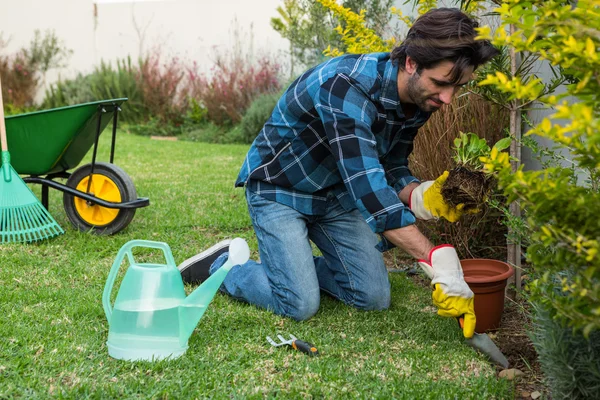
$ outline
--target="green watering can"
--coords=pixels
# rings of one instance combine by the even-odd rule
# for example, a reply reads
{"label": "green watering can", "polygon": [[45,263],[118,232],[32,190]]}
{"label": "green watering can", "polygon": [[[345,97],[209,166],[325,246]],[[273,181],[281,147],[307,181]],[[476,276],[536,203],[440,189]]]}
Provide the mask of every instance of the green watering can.
{"label": "green watering can", "polygon": [[[103,306],[109,325],[109,331],[107,344],[109,355],[114,358],[128,360],[158,360],[166,358],[174,359],[184,354],[188,347],[188,340],[229,271],[235,265],[245,264],[249,257],[249,249],[245,240],[238,238],[232,240],[229,247],[229,257],[225,264],[214,273],[188,296],[186,296],[182,279],[167,243],[139,240],[134,240],[127,243],[120,249],[110,271],[103,293]],[[132,252],[133,247],[152,248],[162,250],[166,259],[167,264],[135,263]],[[115,278],[126,255],[130,264],[122,281],[113,306],[110,300]]]}

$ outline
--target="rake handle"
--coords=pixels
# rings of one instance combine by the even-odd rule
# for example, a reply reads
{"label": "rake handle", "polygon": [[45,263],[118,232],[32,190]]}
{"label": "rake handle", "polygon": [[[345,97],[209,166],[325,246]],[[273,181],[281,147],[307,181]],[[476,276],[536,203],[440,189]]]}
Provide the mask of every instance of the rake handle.
{"label": "rake handle", "polygon": [[1,150],[4,152],[8,151],[7,141],[6,136],[6,130],[4,118],[4,112],[2,96],[2,90],[1,79],[0,82],[0,132]]}

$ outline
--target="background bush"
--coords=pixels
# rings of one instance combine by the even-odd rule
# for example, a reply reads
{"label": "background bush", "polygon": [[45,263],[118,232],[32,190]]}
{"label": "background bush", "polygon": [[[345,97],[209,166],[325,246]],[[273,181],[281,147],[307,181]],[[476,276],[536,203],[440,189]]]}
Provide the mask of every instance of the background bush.
{"label": "background bush", "polygon": [[246,143],[251,143],[261,130],[266,121],[270,118],[272,112],[281,96],[281,93],[268,93],[260,95],[254,100],[244,115],[240,123],[241,137],[241,142]]}
{"label": "background bush", "polygon": [[[415,141],[414,150],[409,160],[409,165],[413,174],[423,181],[436,179],[445,171],[455,167],[452,157],[454,153],[453,142],[460,132],[476,132],[491,146],[506,135],[505,130],[509,122],[508,110],[474,95],[465,92],[457,96],[452,103],[443,107],[432,115],[429,121],[420,129]],[[506,241],[507,227],[503,224],[504,214],[496,208],[483,208],[482,213],[465,216],[455,223],[450,223],[442,218],[436,221],[418,221],[419,228],[436,243],[450,243],[455,246],[461,258],[490,258],[503,260],[506,256]],[[497,200],[502,204],[503,198],[497,195]]]}
{"label": "background bush", "polygon": [[219,54],[210,75],[190,73],[188,96],[194,99],[206,109],[206,116],[209,121],[219,126],[231,126],[240,122],[246,110],[256,97],[264,93],[272,93],[278,91],[281,85],[279,78],[280,65],[267,57],[255,60],[239,52],[235,52],[230,54],[224,53]]}
{"label": "background bush", "polygon": [[[329,47],[337,48],[345,52],[347,47],[337,32],[337,27],[343,30],[348,26],[347,21],[339,17],[329,9],[316,0],[283,0],[283,5],[277,8],[279,16],[271,19],[271,26],[284,38],[290,42],[291,67],[290,75],[295,75],[295,69],[299,69],[311,67],[325,60],[324,51]],[[393,0],[341,0],[340,5],[356,13],[364,10],[365,25],[381,36],[392,36],[396,33],[391,23],[392,17],[390,10],[394,2]]]}
{"label": "background bush", "polygon": [[167,125],[177,126],[181,124],[187,111],[187,100],[185,94],[181,91],[183,78],[186,72],[185,66],[176,58],[170,60],[162,65],[159,50],[155,50],[134,64],[130,58],[116,61],[115,67],[112,63],[103,61],[88,75],[79,74],[73,79],[61,80],[49,87],[41,108],[50,108],[71,105],[93,101],[124,97],[129,99],[124,106],[119,118],[123,121],[134,124],[149,123],[154,127],[160,127],[159,131],[171,131]]}
{"label": "background bush", "polygon": [[[40,85],[45,79],[45,75],[49,69],[61,67],[71,53],[58,38],[53,31],[48,31],[42,35],[40,31],[36,30],[33,38],[28,47],[21,49],[12,55],[0,54],[0,75],[2,83],[2,91],[3,101],[8,115],[35,110],[35,98]],[[0,52],[7,44],[0,35]]]}
{"label": "background bush", "polygon": [[600,393],[600,331],[596,331],[590,335],[589,340],[553,318],[548,310],[538,306],[535,310],[533,321],[534,327],[532,338],[537,351],[546,381],[550,388],[554,399],[596,399]]}

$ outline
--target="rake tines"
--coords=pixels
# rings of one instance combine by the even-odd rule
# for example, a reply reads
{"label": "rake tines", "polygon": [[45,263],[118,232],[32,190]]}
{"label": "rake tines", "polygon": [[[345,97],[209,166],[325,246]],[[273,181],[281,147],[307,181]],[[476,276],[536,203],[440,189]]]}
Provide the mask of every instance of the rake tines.
{"label": "rake tines", "polygon": [[62,229],[39,201],[31,190],[10,165],[6,162],[8,158],[5,152],[3,159],[4,163],[0,169],[0,212],[0,243],[19,242],[31,242],[46,239],[64,233]]}
{"label": "rake tines", "polygon": [[0,221],[0,243],[19,242],[30,242],[47,239],[58,235],[64,233],[63,229],[59,226],[43,205],[39,203],[36,198],[36,202],[26,205],[1,208]]}

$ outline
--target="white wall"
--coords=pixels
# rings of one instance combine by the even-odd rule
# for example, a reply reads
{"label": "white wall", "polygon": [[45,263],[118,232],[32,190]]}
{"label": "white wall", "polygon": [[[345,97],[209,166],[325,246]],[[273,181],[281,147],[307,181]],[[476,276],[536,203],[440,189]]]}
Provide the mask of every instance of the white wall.
{"label": "white wall", "polygon": [[135,60],[141,52],[159,45],[167,55],[197,61],[200,70],[210,70],[213,47],[225,48],[233,45],[232,27],[235,19],[244,36],[242,44],[251,45],[252,40],[256,51],[264,50],[284,58],[288,45],[270,26],[270,18],[277,16],[276,7],[281,4],[281,0],[145,0],[0,0],[0,31],[8,44],[2,53],[9,54],[29,45],[36,29],[41,31],[54,30],[57,36],[65,42],[66,47],[73,50],[68,67],[59,71],[52,71],[48,74],[46,84],[56,80],[59,74],[63,77],[72,77],[78,72],[88,72],[102,60],[113,60],[131,55]]}
{"label": "white wall", "polygon": [[[196,61],[201,72],[208,72],[212,65],[216,47],[222,50],[235,44],[232,30],[236,25],[243,34],[242,45],[253,46],[254,54],[268,52],[279,58],[280,63],[285,65],[289,59],[287,53],[290,45],[270,26],[270,18],[279,16],[275,8],[283,4],[283,0],[0,0],[0,32],[5,40],[9,40],[8,46],[0,50],[4,54],[11,54],[22,48],[28,48],[36,30],[44,31],[53,30],[66,47],[73,51],[66,68],[49,71],[44,87],[60,78],[71,78],[79,72],[87,73],[102,60],[114,62],[130,55],[135,61],[140,54],[159,45],[166,59],[175,55],[187,61]],[[409,15],[416,15],[411,5],[404,5],[405,0],[396,0],[395,5]],[[43,87],[38,94],[38,101],[44,96]]]}

